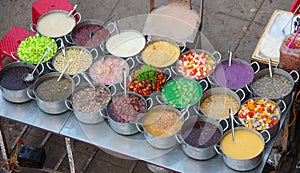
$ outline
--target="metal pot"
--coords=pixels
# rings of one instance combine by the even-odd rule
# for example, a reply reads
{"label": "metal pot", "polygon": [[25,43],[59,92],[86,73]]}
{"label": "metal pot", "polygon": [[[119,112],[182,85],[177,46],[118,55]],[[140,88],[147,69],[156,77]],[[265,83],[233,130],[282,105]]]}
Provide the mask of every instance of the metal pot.
{"label": "metal pot", "polygon": [[[231,168],[232,169],[239,171],[248,171],[253,169],[258,166],[261,162],[263,158],[263,154],[265,146],[265,143],[267,143],[270,139],[270,135],[267,131],[263,131],[260,133],[254,130],[244,127],[237,127],[234,129],[236,133],[236,131],[241,130],[248,131],[257,135],[263,143],[263,150],[256,156],[252,158],[246,159],[239,159],[233,158],[225,154],[222,150],[222,142],[224,138],[226,135],[230,135],[230,139],[231,137],[231,130],[227,131],[223,136],[221,140],[221,146],[217,146],[217,145],[214,146],[215,150],[218,154],[222,156],[223,160],[227,166]],[[262,133],[267,133],[268,137],[269,138],[265,141],[262,135]],[[249,150],[252,148],[248,148]]]}
{"label": "metal pot", "polygon": [[[195,50],[190,50],[183,53],[179,58],[176,63],[176,67],[172,66],[171,69],[172,70],[174,74],[183,76],[184,77],[196,80],[199,80],[205,78],[209,76],[213,73],[217,63],[221,60],[221,54],[217,51],[213,51],[215,52],[211,53],[205,50],[197,49],[193,49]],[[184,69],[188,69],[186,73],[179,69],[182,65],[186,65],[187,64],[183,63],[183,59],[185,59],[187,55],[190,56],[194,56],[190,59],[196,61],[198,60],[195,60],[195,52],[198,56],[202,54],[203,54],[209,57],[211,61],[211,69],[204,65],[202,61],[201,63],[199,58],[199,63],[197,68],[192,68],[191,70],[190,66],[188,67],[184,67]],[[204,68],[204,66],[205,67],[205,71]],[[203,68],[202,69],[202,70],[199,69]],[[189,71],[192,70],[192,72]]]}
{"label": "metal pot", "polygon": [[25,86],[20,89],[15,90],[17,89],[8,88],[5,84],[3,80],[3,75],[8,72],[11,73],[12,70],[16,71],[18,69],[23,67],[32,69],[27,73],[31,73],[35,67],[34,65],[24,62],[12,62],[4,66],[2,70],[1,68],[0,75],[0,87],[2,92],[2,96],[7,100],[14,103],[22,103],[30,100],[30,99],[27,94],[27,90],[31,87],[32,87],[37,78],[44,70],[44,66],[42,65],[41,64],[42,69],[40,73],[38,69],[37,69],[34,74],[34,80],[30,83],[23,81],[24,72],[21,72],[25,70],[23,70],[18,72],[18,74],[13,74],[13,78],[8,81],[5,81],[12,85],[26,84],[25,85]]}
{"label": "metal pot", "polygon": [[[42,27],[41,25],[42,21],[47,19],[49,16],[57,14],[66,15],[66,17],[69,13],[68,11],[62,10],[53,10],[44,14],[38,19],[37,24],[30,24],[30,27],[33,32],[36,32],[41,35],[53,38],[60,38],[66,35],[72,31],[72,30],[81,19],[81,16],[79,12],[72,14],[68,17],[71,18],[70,21],[74,22],[73,26],[70,25],[68,29],[61,30],[61,33],[51,34],[43,32],[41,28]],[[49,28],[51,29],[58,32],[60,28],[65,26],[60,26],[66,23],[66,21],[61,21],[61,23],[56,23],[60,25],[56,26],[55,27],[57,28]],[[77,15],[78,17],[78,21],[76,22],[75,16]],[[56,17],[56,20],[62,20],[60,19]],[[51,26],[53,27],[55,26]]]}
{"label": "metal pot", "polygon": [[[126,71],[126,75],[128,75],[129,71],[134,67],[135,63],[133,59],[128,57],[125,61],[123,58],[117,57],[113,55],[105,55],[100,57],[96,58],[88,70],[88,74],[91,79],[97,83],[101,83],[107,85],[115,84],[119,83],[123,81],[122,75],[122,71],[124,67]],[[129,61],[131,61],[132,62],[130,68],[129,65]]]}
{"label": "metal pot", "polygon": [[[64,54],[63,49],[59,51],[54,55],[51,63],[49,62],[46,63],[47,67],[51,70],[55,71],[62,72],[63,68],[67,65],[69,59],[73,57],[73,61],[70,65],[68,69],[65,73],[65,74],[70,75],[80,74],[82,72],[86,71],[92,65],[94,58],[95,60],[98,56],[98,51],[95,49],[87,50],[86,48],[78,46],[68,46],[70,47],[66,47],[65,50],[66,56],[61,58],[59,61],[57,60],[59,56],[63,56]],[[76,50],[84,52],[89,56],[85,59],[79,56],[77,57],[67,55],[69,50]],[[59,70],[55,65],[55,63],[56,63],[62,66],[61,67]],[[79,70],[74,70],[74,68],[80,68],[84,65],[87,66]],[[83,61],[86,61],[87,59],[91,62],[83,65]],[[69,69],[73,69],[73,71],[72,72],[68,72]],[[92,52],[95,52],[93,56]]]}
{"label": "metal pot", "polygon": [[[239,125],[243,125],[245,126],[254,130],[260,131],[265,130],[269,132],[272,139],[276,135],[279,129],[281,117],[281,112],[283,112],[286,108],[286,103],[285,105],[284,101],[280,100],[276,103],[273,101],[269,99],[261,97],[255,97],[245,101],[241,107],[238,114],[238,121],[234,121]],[[257,129],[262,126],[261,125],[257,127],[254,126],[255,123],[253,119],[250,127],[247,122],[243,123],[247,117],[241,117],[241,116],[245,110],[247,106],[246,106],[248,102],[250,102],[255,101],[257,104],[258,100],[256,99],[260,99],[266,101],[264,102],[269,102],[269,104],[271,104],[275,105],[274,110],[275,112],[277,108],[277,114],[274,114],[278,117],[277,120],[276,124],[271,127],[265,127],[265,129]],[[279,105],[281,103],[282,103],[283,105],[283,107],[281,111]],[[269,112],[267,113],[269,114],[273,114],[275,113]],[[258,113],[256,112],[258,111],[254,111],[254,114]],[[270,122],[269,124],[271,124]]]}
{"label": "metal pot", "polygon": [[[70,81],[72,86],[71,91],[69,95],[61,99],[59,99],[52,101],[48,101],[41,99],[38,95],[36,91],[38,86],[44,82],[48,79],[53,77],[58,78],[60,75],[60,73],[56,72],[53,72],[46,74],[41,77],[36,81],[31,89],[28,89],[27,94],[29,98],[36,100],[36,102],[39,108],[43,111],[49,114],[59,114],[64,112],[68,110],[67,106],[65,104],[65,100],[67,100],[71,95],[73,91],[75,86],[79,84],[80,80],[79,76],[75,76],[72,78],[69,76],[65,74],[63,76],[61,80],[65,79]],[[73,78],[77,78],[77,82],[75,83],[73,79]]]}
{"label": "metal pot", "polygon": [[[111,34],[113,33],[116,27],[113,22],[108,23],[105,27],[100,30],[108,33],[107,37],[101,37],[100,39],[95,37],[89,38],[90,37],[90,33],[98,29],[92,30],[90,31],[87,29],[89,32],[85,33],[87,34],[83,36],[85,40],[86,39],[87,39],[91,40],[88,42],[95,41],[93,42],[98,42],[97,46],[90,46],[95,44],[93,43],[88,43],[84,44],[84,45],[77,42],[76,41],[74,38],[77,31],[83,27],[90,25],[97,25],[101,27],[103,26],[104,22],[96,19],[87,19],[79,22],[73,29],[70,34],[64,36],[65,39],[67,43],[75,45],[84,47],[88,49],[96,48],[97,47],[99,48],[100,45],[106,42],[110,35]],[[109,27],[111,24],[113,29],[109,29],[112,27]],[[69,36],[71,40],[69,42],[68,36]]]}
{"label": "metal pot", "polygon": [[[262,97],[266,97],[274,101],[282,100],[287,104],[285,105],[289,105],[292,99],[292,91],[294,87],[294,84],[298,81],[299,77],[299,76],[298,72],[294,70],[289,73],[281,69],[277,68],[272,68],[272,73],[273,75],[276,74],[286,77],[291,83],[291,85],[290,90],[286,93],[282,93],[282,95],[278,97],[276,97],[270,98],[265,95],[263,95],[259,94],[259,92],[257,88],[255,90],[253,86],[255,82],[256,81],[261,78],[265,76],[269,76],[269,69],[264,69],[258,72],[254,77],[253,81],[250,86],[250,90],[248,87],[249,92],[250,92],[254,93],[255,96]],[[274,87],[272,86],[269,91],[269,89],[268,88],[268,93],[272,91],[270,90],[277,90],[281,87],[280,86]],[[294,73],[296,77],[296,79],[293,78],[292,75]]]}
{"label": "metal pot", "polygon": [[[224,129],[222,128],[221,124],[217,121],[211,118],[201,115],[203,116],[193,116],[186,120],[181,129],[177,134],[176,137],[182,148],[185,154],[186,154],[190,157],[197,160],[206,160],[211,158],[217,154],[214,148],[214,145],[216,145],[220,141],[224,131],[226,131],[228,127],[227,121],[225,121],[227,125]],[[207,147],[199,147],[193,146],[186,141],[185,139],[189,139],[187,137],[189,136],[195,125],[195,123],[201,121],[209,123],[216,127],[215,131],[216,130],[218,129],[220,131],[220,135],[218,140],[214,141],[215,144]],[[190,132],[187,135],[186,132]],[[201,139],[196,139],[199,140]]]}
{"label": "metal pot", "polygon": [[[176,146],[178,143],[175,136],[176,134],[180,129],[184,121],[188,119],[189,117],[189,113],[187,109],[184,109],[180,111],[177,109],[167,105],[158,105],[153,107],[143,116],[143,117],[140,122],[138,122],[137,121],[136,126],[139,131],[143,133],[146,140],[150,145],[156,148],[163,149],[171,148],[172,147]],[[179,129],[177,130],[176,126],[175,128],[176,132],[172,132],[170,136],[155,136],[146,129],[145,126],[146,125],[145,118],[150,115],[152,111],[158,111],[156,110],[161,111],[166,111],[166,110],[174,112],[178,115],[178,120],[176,121],[182,121],[182,123]]]}
{"label": "metal pot", "polygon": [[[124,94],[126,93],[122,92],[113,96],[113,97],[109,103],[108,104],[106,111],[106,116],[101,113],[101,114],[103,117],[108,119],[108,122],[111,128],[116,132],[123,135],[130,135],[134,134],[138,132],[138,130],[136,127],[136,122],[140,120],[138,119],[134,120],[136,121],[128,122],[120,122],[114,119],[113,116],[114,118],[113,112],[114,112],[111,108],[110,110],[110,105],[113,104],[113,98]],[[141,95],[134,93],[131,92],[127,94],[131,95],[132,94],[142,99],[145,104],[145,112],[151,108],[153,103],[151,98],[144,99]],[[150,102],[149,106],[148,106],[147,102]]]}
{"label": "metal pot", "polygon": [[[224,60],[217,65],[214,71],[212,76],[208,79],[210,83],[214,86],[220,86],[235,90],[244,88],[244,87],[253,81],[254,75],[255,74],[260,70],[260,66],[257,62],[253,62],[250,64],[247,62],[241,59],[232,59],[231,66],[229,66],[229,60]],[[256,71],[253,70],[253,65],[257,65]]]}
{"label": "metal pot", "polygon": [[[161,89],[157,91],[152,90],[152,84],[149,85],[151,85],[150,89],[146,91],[141,90],[137,91],[133,91],[137,88],[133,88],[129,87],[133,84],[133,87],[139,87],[143,88],[143,86],[147,86],[150,82],[148,83],[143,84],[143,83],[138,81],[137,77],[136,72],[137,71],[144,65],[139,65],[139,66],[133,69],[127,77],[127,87],[128,87],[130,91],[140,94],[143,96],[149,96],[154,93],[160,92],[163,87],[172,76],[171,76],[172,74],[170,70],[171,69],[166,68],[162,70],[158,69],[156,69],[156,72],[160,71],[164,77],[165,79],[164,83],[161,83]],[[120,83],[120,87],[123,89],[124,88],[123,83]],[[148,92],[149,91],[149,93],[145,93]],[[140,86],[141,84],[142,86]],[[138,83],[135,83],[136,82]]]}
{"label": "metal pot", "polygon": [[134,56],[138,54],[144,49],[146,42],[146,40],[143,34],[136,30],[129,29],[127,30],[123,30],[114,35],[109,38],[105,44],[105,47],[100,46],[101,50],[106,53],[107,52],[115,56],[119,57],[126,58]]}
{"label": "metal pot", "polygon": [[[203,92],[204,91],[208,88],[208,84],[206,80],[195,81],[195,80],[190,79],[182,77],[181,77],[168,81],[165,85],[165,86],[162,91],[162,94],[160,95],[156,95],[156,100],[161,104],[167,104],[174,107],[179,108],[186,108],[194,105],[197,103],[198,103],[202,96]],[[178,98],[172,99],[171,98],[169,102],[168,99],[170,98],[166,98],[166,92],[169,91],[165,88],[171,83],[169,82],[178,81],[181,80],[185,80],[185,82],[191,82],[195,84],[195,86],[197,86],[199,87],[198,93],[199,97],[193,100],[190,100],[190,103],[186,102],[180,105],[176,105],[176,103],[172,102],[171,104],[171,101],[181,101],[183,100],[178,100]],[[184,91],[185,91],[185,89],[181,87],[184,85],[178,86],[179,92]],[[202,87],[200,83],[204,83],[205,85],[204,90]],[[198,88],[194,88],[194,90],[197,90]],[[179,99],[183,99],[185,98],[181,98]],[[190,89],[192,88],[187,88]],[[169,97],[171,97],[170,95]]]}
{"label": "metal pot", "polygon": [[[102,106],[98,111],[92,112],[86,113],[88,112],[83,112],[79,110],[73,104],[74,97],[73,97],[76,92],[82,89],[91,86],[87,83],[83,83],[85,84],[81,84],[76,87],[75,88],[71,98],[73,100],[66,100],[65,103],[66,107],[70,110],[74,112],[74,114],[78,120],[84,123],[89,124],[97,124],[105,120],[103,118],[101,115],[101,111],[108,105]],[[111,92],[109,89],[109,88],[102,84],[98,83],[99,84],[94,84],[95,87],[99,86],[105,88],[105,90],[109,92],[109,100],[111,100],[111,95],[114,95],[116,91],[116,89],[114,85],[111,86],[114,88],[114,92],[112,94]]]}
{"label": "metal pot", "polygon": [[[211,96],[218,95],[223,95],[231,97],[235,100],[236,100],[238,104],[238,108],[239,108],[241,104],[241,101],[243,101],[245,97],[245,94],[242,89],[240,89],[236,91],[235,92],[227,88],[221,87],[214,87],[216,88],[212,88],[204,92],[200,100],[199,106],[198,106],[199,109],[202,113],[203,114],[209,117],[219,120],[224,118],[227,119],[228,117],[227,113],[228,111],[226,110],[226,117],[224,114],[223,116],[219,118],[215,117],[212,117],[206,113],[205,112],[201,106],[201,105],[204,101],[206,99]],[[232,112],[233,116],[234,115],[240,110],[238,109],[237,110]],[[242,97],[240,98],[237,93],[240,92],[242,93]],[[224,103],[221,101],[224,106],[226,106],[229,104]],[[197,107],[194,107],[195,110]],[[197,110],[194,111],[198,112],[197,111]],[[227,108],[223,108],[225,109]],[[213,109],[212,111],[214,111]]]}
{"label": "metal pot", "polygon": [[[180,55],[180,54],[186,47],[185,43],[177,43],[177,42],[170,39],[164,38],[159,38],[161,39],[157,39],[149,41],[141,53],[141,56],[136,57],[137,61],[141,64],[146,64],[151,65],[155,67],[162,68],[168,68],[172,66],[178,59]],[[169,44],[175,47],[176,51],[179,54],[175,56],[173,61],[168,63],[169,64],[156,64],[154,63],[161,62],[160,60],[154,61],[150,63],[150,62],[147,63],[143,58],[145,55],[146,57],[145,52],[150,51],[156,52],[157,54],[152,53],[150,54],[151,58],[153,56],[157,57],[160,56],[166,56],[166,53],[174,54],[175,50],[174,52],[166,52],[171,50],[163,50],[165,47],[161,50],[159,48],[161,47],[156,47],[151,45],[153,45],[160,42]],[[181,49],[180,50],[179,44],[183,44],[183,48]],[[153,47],[153,50],[151,50],[151,46]],[[150,50],[148,50],[149,48]]]}

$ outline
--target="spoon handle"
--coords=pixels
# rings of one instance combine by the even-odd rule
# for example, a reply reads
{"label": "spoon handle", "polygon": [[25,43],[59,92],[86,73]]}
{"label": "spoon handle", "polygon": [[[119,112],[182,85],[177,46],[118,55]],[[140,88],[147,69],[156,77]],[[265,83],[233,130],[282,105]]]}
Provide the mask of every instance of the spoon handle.
{"label": "spoon handle", "polygon": [[89,78],[85,72],[81,72],[81,74],[83,77],[90,85],[93,89],[96,89],[92,82],[91,82]]}
{"label": "spoon handle", "polygon": [[234,125],[232,112],[230,107],[229,111],[230,123],[231,121],[230,125],[231,123],[231,127],[232,137],[233,141],[235,141],[235,138]]}
{"label": "spoon handle", "polygon": [[123,82],[124,86],[124,92],[126,96],[127,92],[126,81],[127,76],[125,68],[122,69],[123,76],[123,80],[124,84]]}
{"label": "spoon handle", "polygon": [[31,74],[33,75],[36,70],[41,63],[48,54],[52,48],[52,46],[48,47],[46,51],[41,58],[35,67]]}
{"label": "spoon handle", "polygon": [[77,7],[77,4],[75,4],[73,8],[67,15],[68,18],[76,9]]}
{"label": "spoon handle", "polygon": [[229,47],[228,51],[229,65],[230,67],[232,63],[232,54],[231,47]]}
{"label": "spoon handle", "polygon": [[106,25],[107,23],[111,21],[112,18],[116,16],[117,15],[111,15],[113,16],[109,16],[104,22],[101,26],[101,27],[98,28],[90,33],[90,37],[93,37],[96,32],[103,29]]}
{"label": "spoon handle", "polygon": [[63,75],[69,67],[73,60],[72,58],[70,59],[69,59],[67,64],[61,73],[58,79],[57,78],[57,82],[59,82]]}
{"label": "spoon handle", "polygon": [[270,58],[269,60],[269,70],[270,78],[274,77],[273,76],[272,67],[272,62]]}

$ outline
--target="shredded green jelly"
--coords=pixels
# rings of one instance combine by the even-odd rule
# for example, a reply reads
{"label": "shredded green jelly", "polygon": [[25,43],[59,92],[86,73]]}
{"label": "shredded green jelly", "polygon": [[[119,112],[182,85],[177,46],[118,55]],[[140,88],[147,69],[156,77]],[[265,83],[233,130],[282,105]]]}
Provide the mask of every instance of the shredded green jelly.
{"label": "shredded green jelly", "polygon": [[181,108],[185,108],[185,107],[193,105],[199,101],[202,96],[202,92],[203,92],[201,85],[197,82],[193,80],[185,78],[178,78],[167,83],[163,89],[162,90],[162,97],[167,104],[174,107]]}

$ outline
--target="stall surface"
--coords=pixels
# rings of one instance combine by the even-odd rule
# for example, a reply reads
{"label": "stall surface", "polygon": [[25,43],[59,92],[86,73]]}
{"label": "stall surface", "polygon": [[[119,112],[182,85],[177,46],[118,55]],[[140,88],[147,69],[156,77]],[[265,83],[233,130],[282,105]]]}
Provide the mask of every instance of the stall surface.
{"label": "stall surface", "polygon": [[[215,50],[219,50],[225,58],[229,44],[236,57],[250,62],[250,58],[263,31],[265,26],[275,9],[289,10],[293,1],[268,0],[246,1],[218,0],[220,1],[204,1],[204,11],[202,32],[208,39],[214,47]],[[147,168],[144,162],[126,158],[121,156],[115,157],[92,145],[88,145],[80,141],[74,141],[76,170],[84,170],[87,172],[100,172],[96,170],[103,172],[150,172]],[[109,15],[111,10],[117,15],[116,19],[147,13],[148,5],[148,1],[132,1],[110,0],[100,0],[102,1],[90,0],[85,1],[79,0],[69,0],[73,4],[78,4],[77,11],[80,11],[84,19],[104,19]],[[15,25],[27,28],[31,22],[31,6],[34,0],[15,0],[7,1],[1,0],[0,12],[2,16],[0,20],[1,22],[0,39]],[[69,172],[67,157],[62,157],[65,153],[63,136],[52,134],[45,146],[47,153],[47,158],[44,166],[51,169],[55,168],[57,161],[62,158],[62,162],[57,170],[63,172]],[[1,125],[4,125],[4,132],[9,145],[13,144],[19,134],[24,129],[25,125],[17,122],[1,118]],[[29,127],[25,133],[23,141],[26,145],[33,146],[39,145],[43,142],[42,139],[47,135],[47,131],[37,128]],[[291,172],[295,166],[286,162],[281,165],[286,168],[280,172]],[[94,153],[94,157],[89,165],[86,169],[85,164]],[[199,0],[192,0],[192,5],[197,9]],[[34,115],[31,119],[25,121],[34,121]],[[57,121],[63,121],[63,117]],[[59,126],[56,127],[59,132]],[[34,172],[30,170],[27,172]],[[163,3],[164,1],[158,1]]]}

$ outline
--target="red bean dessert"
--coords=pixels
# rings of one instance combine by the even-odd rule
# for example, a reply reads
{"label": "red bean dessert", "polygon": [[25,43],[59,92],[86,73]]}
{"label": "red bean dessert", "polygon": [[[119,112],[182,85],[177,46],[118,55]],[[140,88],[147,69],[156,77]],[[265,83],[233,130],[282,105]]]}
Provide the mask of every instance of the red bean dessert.
{"label": "red bean dessert", "polygon": [[[107,40],[110,34],[108,30],[99,25],[95,24],[88,24],[78,28],[72,35],[73,40],[77,45],[90,48],[99,46],[101,44]],[[90,33],[91,33],[94,32],[94,34],[90,39]]]}
{"label": "red bean dessert", "polygon": [[0,85],[5,88],[11,90],[20,90],[25,89],[32,85],[35,81],[37,79],[38,75],[37,73],[34,73],[34,80],[29,82],[24,81],[22,76],[28,73],[30,73],[34,70],[32,68],[23,66],[15,66],[17,67],[9,68],[1,73],[3,74],[1,75],[0,76]]}
{"label": "red bean dessert", "polygon": [[120,95],[115,95],[109,103],[108,105],[107,112],[110,117],[114,120],[118,122],[124,123],[128,123],[133,122],[137,120],[143,116],[146,111],[146,104],[145,100],[134,94],[118,94]]}
{"label": "red bean dessert", "polygon": [[220,141],[222,135],[220,130],[214,125],[210,123],[203,121],[197,121],[194,125],[192,129],[184,131],[183,134],[183,135],[185,142],[194,147],[199,148],[207,148],[212,146],[216,144]]}

